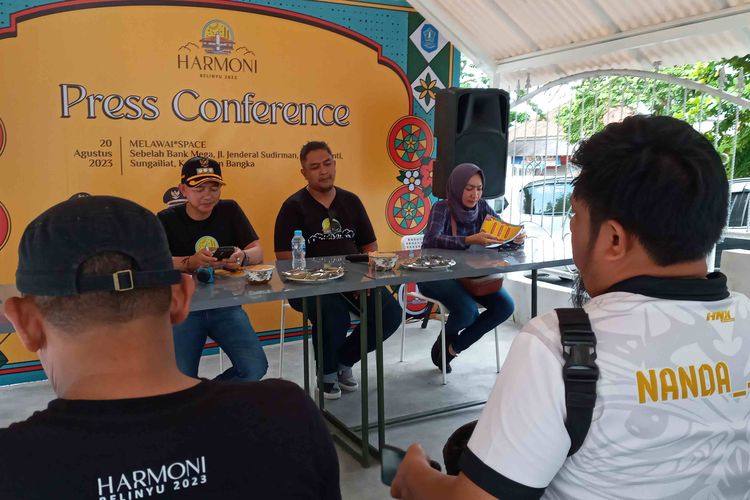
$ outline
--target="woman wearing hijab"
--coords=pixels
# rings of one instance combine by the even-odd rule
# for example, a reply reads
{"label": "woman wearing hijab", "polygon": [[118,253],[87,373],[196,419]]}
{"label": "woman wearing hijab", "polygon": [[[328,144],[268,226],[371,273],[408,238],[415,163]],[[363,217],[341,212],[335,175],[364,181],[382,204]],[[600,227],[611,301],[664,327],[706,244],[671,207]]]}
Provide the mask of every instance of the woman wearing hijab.
{"label": "woman wearing hijab", "polygon": [[[432,208],[422,247],[427,248],[466,249],[471,245],[486,245],[502,243],[489,234],[480,231],[486,215],[500,218],[482,197],[484,177],[481,169],[473,164],[465,163],[457,166],[448,178],[447,199],[436,203]],[[508,292],[501,288],[496,292],[479,296],[472,295],[458,280],[419,283],[420,292],[443,303],[450,312],[446,325],[446,372],[451,373],[451,361],[485,334],[507,319],[513,313],[514,303]],[[431,351],[431,359],[438,368],[442,369],[441,343],[439,335]],[[522,231],[512,244],[521,245],[526,238]],[[477,303],[486,310],[479,314]]]}

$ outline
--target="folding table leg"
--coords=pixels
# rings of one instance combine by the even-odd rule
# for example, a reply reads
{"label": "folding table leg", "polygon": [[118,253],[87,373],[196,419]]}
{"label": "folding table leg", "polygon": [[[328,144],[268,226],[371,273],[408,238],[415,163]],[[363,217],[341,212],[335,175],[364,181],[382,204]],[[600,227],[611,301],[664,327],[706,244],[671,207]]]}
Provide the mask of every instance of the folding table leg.
{"label": "folding table leg", "polygon": [[368,355],[367,336],[368,332],[367,309],[367,295],[365,291],[360,294],[360,353],[361,357],[360,366],[361,415],[361,462],[364,468],[369,466],[369,413],[368,400],[369,396],[368,391]]}
{"label": "folding table leg", "polygon": [[380,290],[376,288],[372,293],[375,293],[375,323],[376,345],[376,362],[377,382],[378,416],[378,450],[381,454],[385,444],[385,421],[384,398],[383,337],[382,298]]}
{"label": "folding table leg", "polygon": [[310,394],[309,365],[309,341],[308,318],[308,305],[307,298],[302,298],[303,308],[303,353],[304,361],[303,359],[304,373],[304,387],[306,394]]}
{"label": "folding table leg", "polygon": [[320,296],[316,296],[315,299],[317,324],[316,333],[317,357],[316,364],[317,368],[318,396],[319,409],[324,410],[324,399],[323,349],[322,309],[321,300]]}

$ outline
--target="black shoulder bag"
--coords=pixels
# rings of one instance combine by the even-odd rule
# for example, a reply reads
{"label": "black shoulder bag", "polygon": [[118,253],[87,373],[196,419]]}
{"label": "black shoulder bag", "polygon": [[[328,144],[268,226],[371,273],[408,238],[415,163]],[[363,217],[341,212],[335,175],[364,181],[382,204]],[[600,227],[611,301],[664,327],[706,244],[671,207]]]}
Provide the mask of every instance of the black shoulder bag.
{"label": "black shoulder bag", "polygon": [[[560,308],[556,310],[558,318],[565,363],[562,372],[565,389],[566,410],[567,416],[565,425],[571,441],[568,457],[572,455],[580,449],[587,435],[591,422],[596,399],[596,386],[599,376],[599,371],[596,362],[596,337],[592,329],[588,315],[582,308]],[[460,473],[459,460],[469,441],[477,422],[473,421],[462,426],[450,436],[443,449],[443,456],[447,474],[456,475]]]}

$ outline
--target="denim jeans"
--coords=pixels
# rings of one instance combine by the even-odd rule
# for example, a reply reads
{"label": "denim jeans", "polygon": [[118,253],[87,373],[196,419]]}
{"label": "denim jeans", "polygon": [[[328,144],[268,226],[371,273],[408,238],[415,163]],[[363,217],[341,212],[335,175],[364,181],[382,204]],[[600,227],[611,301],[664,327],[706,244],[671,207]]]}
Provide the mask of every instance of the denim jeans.
{"label": "denim jeans", "polygon": [[[443,303],[450,313],[446,322],[446,345],[452,345],[455,352],[459,352],[466,349],[478,340],[485,334],[506,320],[513,313],[514,303],[507,291],[503,289],[496,293],[482,296],[473,296],[456,280],[418,283],[419,291],[428,297],[433,298]],[[479,314],[477,303],[483,306],[486,310]]]}
{"label": "denim jeans", "polygon": [[[347,336],[351,321],[349,311],[359,314],[359,298],[355,298],[352,293],[320,295],[323,321],[322,325],[323,335],[323,374],[330,376],[337,372],[339,364],[351,367],[360,360],[360,328],[358,324],[354,329],[351,334]],[[398,303],[385,288],[377,288],[372,290],[367,299],[367,321],[368,329],[367,334],[368,352],[375,350],[375,293],[381,294],[382,300],[382,313],[383,335],[384,340],[391,336],[401,324],[401,308]],[[311,333],[317,360],[317,319],[315,297],[309,297],[308,302],[308,314],[313,327]],[[292,299],[288,302],[296,311],[302,311],[302,299]]]}
{"label": "denim jeans", "polygon": [[226,353],[232,363],[231,367],[215,378],[225,380],[253,381],[261,379],[268,369],[268,362],[261,344],[244,310],[239,306],[229,307],[191,312],[185,321],[173,327],[173,334],[177,364],[180,371],[189,376],[196,377],[201,356],[207,337],[211,337]]}

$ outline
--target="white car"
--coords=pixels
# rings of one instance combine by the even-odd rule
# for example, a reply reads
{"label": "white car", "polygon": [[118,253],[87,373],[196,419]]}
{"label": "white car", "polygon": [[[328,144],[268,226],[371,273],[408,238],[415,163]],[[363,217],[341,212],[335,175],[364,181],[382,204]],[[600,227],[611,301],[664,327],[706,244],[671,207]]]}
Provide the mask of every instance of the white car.
{"label": "white car", "polygon": [[[506,190],[505,197],[495,201],[495,208],[504,220],[516,224],[523,224],[528,238],[564,241],[570,238],[569,216],[571,209],[570,205],[574,176],[511,176],[506,181]],[[574,279],[576,271],[575,266],[565,266],[561,268],[546,269],[542,272],[567,280]]]}
{"label": "white car", "polygon": [[[496,208],[503,219],[513,223],[524,224],[528,237],[542,239],[565,240],[570,237],[569,219],[573,177],[542,177],[516,176],[507,178],[505,199],[508,203],[503,207],[498,205],[503,203],[502,199],[496,202]],[[731,189],[728,224],[722,240],[718,243],[716,257],[716,266],[718,266],[722,250],[738,248],[750,249],[750,178],[739,178],[731,181],[730,185]],[[564,269],[562,274],[569,274]]]}
{"label": "white car", "polygon": [[549,238],[555,240],[568,238],[570,233],[569,226],[570,200],[572,192],[573,177],[523,177],[509,178],[506,182],[506,192],[505,197],[508,204],[501,212],[501,216],[504,220],[517,224],[523,224],[528,236],[532,238]]}

